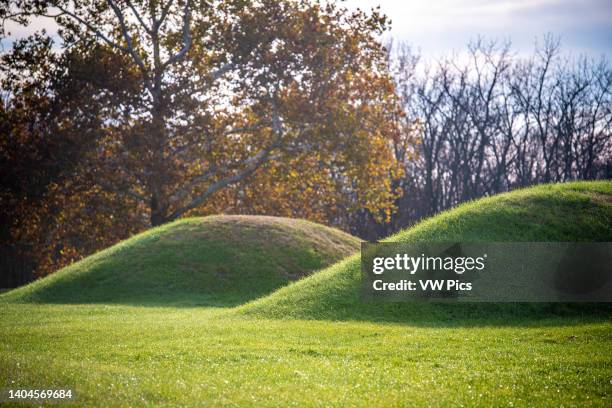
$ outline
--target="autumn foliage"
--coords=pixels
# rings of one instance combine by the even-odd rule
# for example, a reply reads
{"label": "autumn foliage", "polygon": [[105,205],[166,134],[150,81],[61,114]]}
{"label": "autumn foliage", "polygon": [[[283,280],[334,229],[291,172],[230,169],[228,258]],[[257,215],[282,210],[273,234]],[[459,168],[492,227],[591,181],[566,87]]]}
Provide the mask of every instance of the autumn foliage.
{"label": "autumn foliage", "polygon": [[57,47],[44,32],[15,43],[12,50],[2,56],[1,156],[3,180],[1,193],[3,250],[31,260],[40,276],[142,230],[186,215],[224,213],[270,214],[311,219],[349,229],[349,219],[360,210],[381,221],[391,216],[398,193],[394,181],[402,175],[393,147],[406,142],[406,132],[400,132],[400,112],[391,79],[387,71],[385,51],[376,37],[387,28],[388,20],[377,12],[351,12],[332,4],[295,0],[250,2],[232,1],[213,3],[202,1],[55,1],[53,10],[41,2],[21,0],[0,7],[2,17],[26,23],[29,17],[53,13],[62,37]]}

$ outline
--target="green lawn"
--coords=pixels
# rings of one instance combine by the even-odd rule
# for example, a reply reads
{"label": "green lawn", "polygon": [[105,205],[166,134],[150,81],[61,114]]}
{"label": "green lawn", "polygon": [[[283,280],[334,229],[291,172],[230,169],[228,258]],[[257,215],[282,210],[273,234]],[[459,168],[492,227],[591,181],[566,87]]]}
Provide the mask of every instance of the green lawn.
{"label": "green lawn", "polygon": [[[387,242],[548,242],[612,242],[612,181],[600,181],[544,185],[491,197],[464,204],[422,222],[383,240]],[[414,323],[433,320],[454,322],[479,320],[501,322],[509,318],[536,319],[551,312],[557,313],[562,310],[564,316],[587,313],[612,317],[612,304],[593,307],[589,305],[555,306],[526,304],[472,305],[466,304],[458,305],[423,303],[383,303],[363,302],[360,296],[361,274],[359,253],[307,278],[286,286],[239,308],[239,312],[253,317],[340,320],[364,320]]]}
{"label": "green lawn", "polygon": [[[213,218],[184,220],[142,234],[23,288],[0,295],[0,388],[73,388],[77,405],[116,406],[428,406],[612,406],[612,304],[531,304],[363,303],[358,296],[359,274],[358,257],[350,257],[317,273],[310,273],[354,251],[358,240],[339,231],[292,219]],[[543,186],[468,203],[389,238],[394,241],[612,241],[612,181]],[[291,284],[295,271],[305,278]]]}
{"label": "green lawn", "polygon": [[261,216],[211,216],[183,219],[146,231],[86,258],[47,277],[2,295],[2,299],[15,302],[69,304],[90,303],[123,304],[156,306],[233,306],[258,298],[358,251],[361,240],[339,230],[303,220]]}
{"label": "green lawn", "polygon": [[16,387],[74,388],[78,404],[106,406],[162,405],[221,406],[414,406],[534,406],[609,406],[612,402],[612,322],[603,319],[551,318],[522,324],[516,320],[505,325],[414,326],[405,324],[284,320],[261,320],[237,318],[217,309],[185,308],[143,308],[123,306],[77,305],[4,305],[0,312],[0,382]]}

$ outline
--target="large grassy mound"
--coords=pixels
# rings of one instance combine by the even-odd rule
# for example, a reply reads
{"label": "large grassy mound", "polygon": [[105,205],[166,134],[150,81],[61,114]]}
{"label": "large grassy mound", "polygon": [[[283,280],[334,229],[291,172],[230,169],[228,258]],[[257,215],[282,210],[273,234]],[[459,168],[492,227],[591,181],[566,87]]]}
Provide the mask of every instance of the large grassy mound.
{"label": "large grassy mound", "polygon": [[35,282],[2,295],[0,299],[11,301],[66,303],[112,303],[165,305],[170,304],[229,306],[257,298],[357,251],[360,240],[341,231],[306,221],[273,217],[249,216],[212,216],[180,220],[142,233]]}
{"label": "large grassy mound", "polygon": [[[612,181],[578,182],[534,187],[471,202],[424,221],[385,240],[391,242],[518,242],[612,241]],[[610,307],[588,305],[476,304],[410,303],[368,303],[360,300],[360,260],[357,254],[307,278],[281,289],[270,295],[239,308],[238,313],[270,318],[288,318],[345,320],[408,321],[412,323],[433,324],[463,324],[467,322],[487,324],[522,321],[528,318],[538,319],[550,314],[586,314],[590,312],[610,314]]]}

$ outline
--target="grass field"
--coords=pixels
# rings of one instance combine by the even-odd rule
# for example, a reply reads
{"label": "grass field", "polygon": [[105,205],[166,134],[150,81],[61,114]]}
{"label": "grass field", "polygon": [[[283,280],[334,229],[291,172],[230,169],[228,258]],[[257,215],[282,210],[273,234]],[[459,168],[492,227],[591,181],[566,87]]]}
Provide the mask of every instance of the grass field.
{"label": "grass field", "polygon": [[[468,203],[429,219],[384,240],[390,242],[533,242],[542,241],[557,242],[588,241],[603,242],[612,241],[612,181],[545,185],[496,196]],[[279,290],[241,308],[239,312],[252,316],[268,318],[284,318],[288,316],[303,319],[394,321],[413,324],[421,322],[427,323],[433,320],[450,322],[482,320],[502,322],[509,318],[530,319],[563,309],[563,314],[586,313],[589,306],[577,305],[569,308],[562,305],[502,304],[453,305],[441,303],[424,303],[416,305],[409,303],[374,303],[362,302],[360,298],[360,258],[358,253],[321,272]],[[605,307],[608,316],[612,316],[612,307]],[[594,313],[600,314],[602,307],[598,306]]]}
{"label": "grass field", "polygon": [[612,325],[608,319],[548,318],[523,324],[519,321],[494,326],[444,325],[427,327],[398,324],[316,321],[238,319],[210,309],[178,308],[150,308],[115,306],[35,305],[19,306],[11,305],[2,308],[0,320],[0,379],[12,387],[73,387],[79,404],[107,406],[131,406],[143,404],[209,406],[331,406],[426,406],[473,405],[492,406],[609,406],[612,396],[611,371]]}
{"label": "grass field", "polygon": [[[190,284],[163,291],[170,283],[156,284],[130,298],[127,290],[112,298],[105,291],[127,285],[125,276],[117,286],[110,277],[132,271],[115,265],[140,265],[139,276],[146,277],[149,268],[157,279],[176,270],[176,265],[128,263],[150,245],[151,232],[62,271],[50,279],[0,296],[0,386],[16,388],[73,388],[77,405],[118,406],[158,405],[175,406],[612,406],[612,308],[602,305],[536,304],[362,304],[356,295],[355,260],[350,258],[267,295],[274,285],[252,289],[258,294],[249,297],[248,285],[239,291],[225,290],[231,301],[200,292],[213,285],[207,262],[189,270]],[[612,241],[612,182],[599,182],[537,187],[468,204],[424,222],[388,240]],[[205,228],[200,221],[189,228],[188,241],[193,243]],[[256,267],[243,262],[236,265],[245,273]],[[288,266],[284,262],[274,275],[286,275]],[[322,239],[313,237],[308,245],[288,246],[310,248]],[[169,254],[156,247],[147,254]],[[231,244],[243,234],[227,236]],[[84,285],[76,277],[87,275]],[[212,275],[225,281],[227,274]],[[268,266],[257,273],[270,274]],[[356,242],[344,236],[349,246]]]}
{"label": "grass field", "polygon": [[4,299],[23,302],[50,303],[102,303],[111,304],[195,306],[232,306],[257,298],[335,262],[358,250],[360,240],[339,230],[306,221],[274,217],[236,216],[212,216],[203,218],[188,218],[146,231],[70,266],[44,279],[6,294]]}

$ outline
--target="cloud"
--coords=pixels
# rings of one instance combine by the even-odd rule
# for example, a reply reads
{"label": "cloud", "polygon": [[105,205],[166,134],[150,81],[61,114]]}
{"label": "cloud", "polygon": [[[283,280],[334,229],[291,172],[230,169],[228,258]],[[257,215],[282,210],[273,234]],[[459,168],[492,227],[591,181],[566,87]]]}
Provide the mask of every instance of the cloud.
{"label": "cloud", "polygon": [[[533,46],[535,39],[549,33],[561,37],[564,49],[576,53],[612,56],[612,2],[608,0],[408,0],[349,0],[341,3],[351,8],[369,9],[380,5],[382,9],[392,20],[392,36],[421,48],[425,55],[438,55],[463,49],[467,43],[478,35],[482,35],[488,38],[504,40],[510,39],[519,53],[529,51]],[[23,37],[45,27],[51,34],[56,31],[55,25],[50,19],[39,18],[33,20],[29,27],[10,26],[13,35],[2,42],[5,46],[17,38]]]}
{"label": "cloud", "polygon": [[566,50],[596,54],[612,55],[612,3],[608,0],[587,0],[583,1],[561,0],[429,0],[425,1],[403,0],[350,0],[345,3],[350,8],[358,7],[368,9],[380,4],[382,9],[392,20],[392,36],[422,48],[424,54],[433,54],[444,53],[463,48],[468,41],[479,35],[490,38],[511,39],[516,48],[522,51],[532,47],[535,39],[549,32],[562,38]]}

